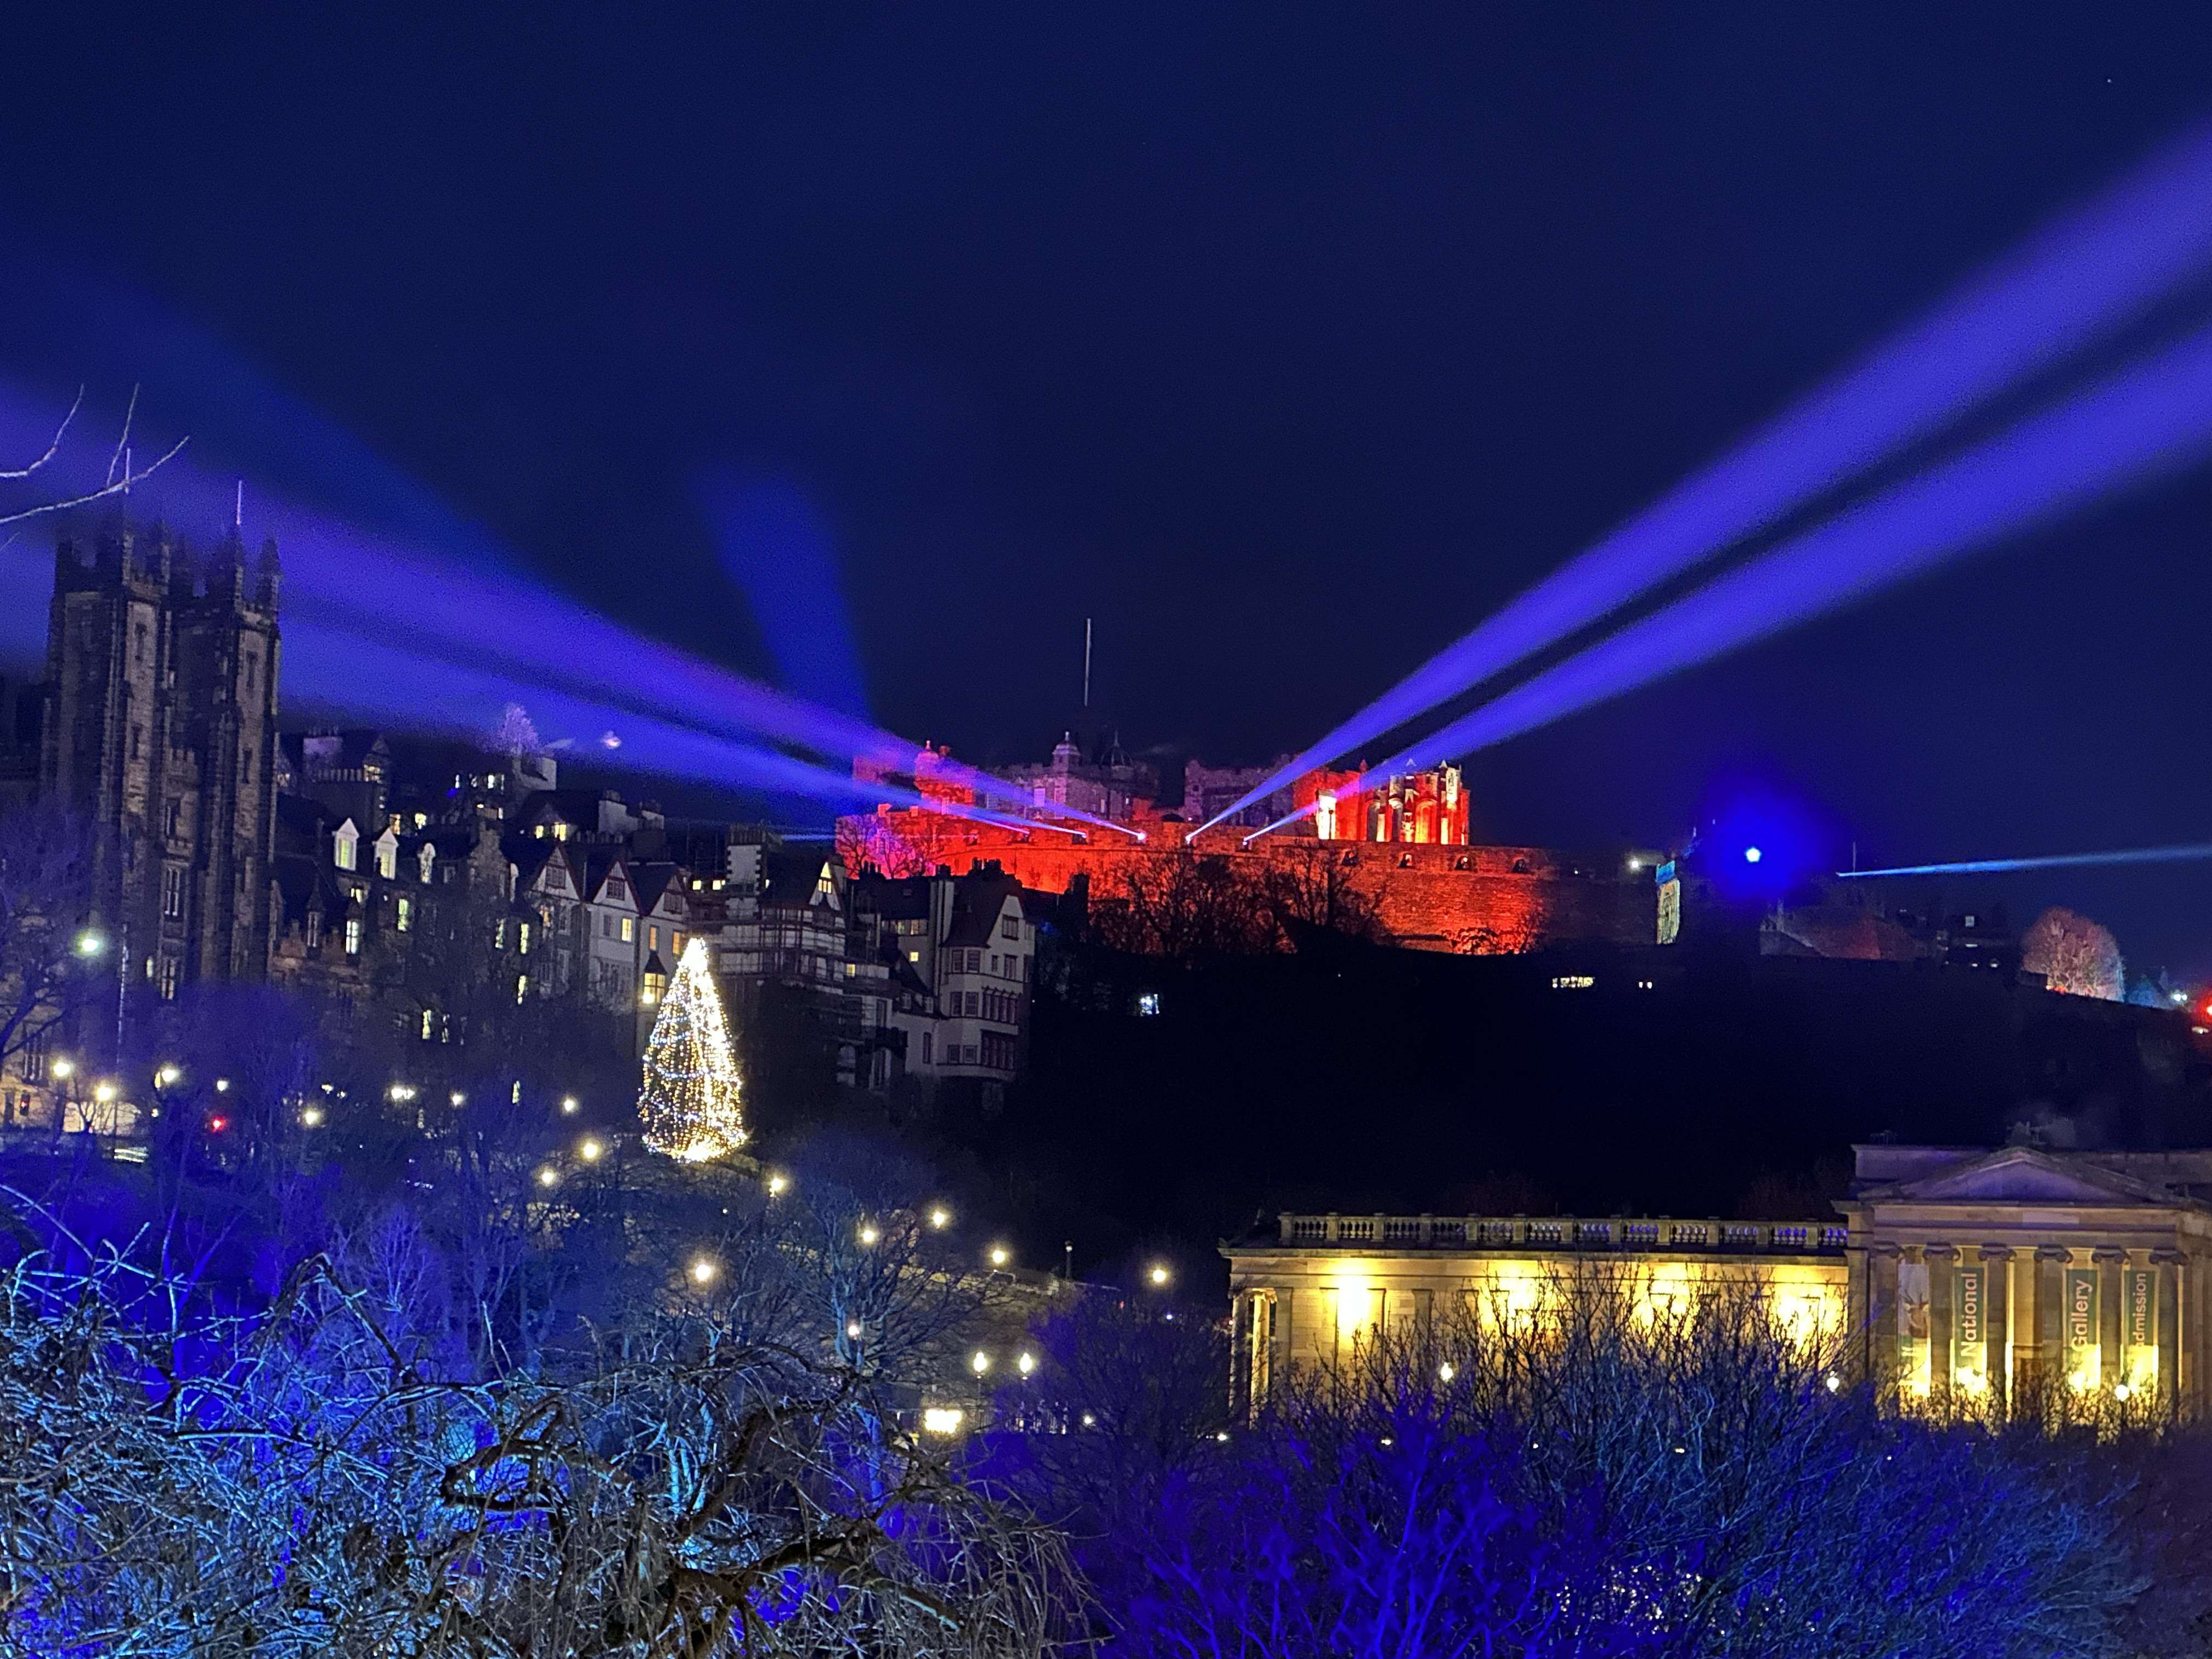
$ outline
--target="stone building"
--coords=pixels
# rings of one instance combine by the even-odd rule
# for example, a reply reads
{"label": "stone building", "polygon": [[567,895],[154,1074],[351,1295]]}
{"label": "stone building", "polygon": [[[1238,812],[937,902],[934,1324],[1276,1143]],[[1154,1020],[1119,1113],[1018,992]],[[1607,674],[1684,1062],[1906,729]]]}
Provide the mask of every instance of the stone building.
{"label": "stone building", "polygon": [[51,610],[40,775],[42,791],[84,816],[94,830],[91,918],[126,956],[120,967],[132,994],[169,1000],[196,980],[259,980],[266,972],[271,932],[270,866],[276,754],[279,562],[274,543],[264,543],[251,573],[239,532],[228,532],[204,563],[165,528],[109,526],[87,550],[72,538],[58,543]]}
{"label": "stone building", "polygon": [[1003,872],[989,867],[961,877],[945,872],[896,879],[866,876],[851,884],[856,929],[864,941],[857,953],[885,963],[896,988],[889,1020],[899,1035],[903,1072],[932,1082],[971,1081],[994,1098],[1020,1071],[1027,1047],[1037,934],[1036,908],[1042,899]]}
{"label": "stone building", "polygon": [[1238,1395],[1256,1399],[1291,1368],[1335,1364],[1377,1333],[1417,1338],[1461,1316],[1489,1322],[1540,1318],[1559,1295],[1605,1293],[1675,1306],[1706,1288],[1730,1283],[1768,1298],[1784,1329],[1838,1339],[1843,1364],[1903,1409],[1962,1405],[2002,1413],[2027,1403],[2132,1401],[2137,1409],[2196,1415],[2212,1404],[2212,1336],[2204,1307],[2212,1255],[2212,1150],[2119,1152],[1886,1146],[1856,1147],[1856,1177],[1836,1220],[1759,1222],[1662,1218],[1282,1214],[1271,1231],[1228,1244]]}

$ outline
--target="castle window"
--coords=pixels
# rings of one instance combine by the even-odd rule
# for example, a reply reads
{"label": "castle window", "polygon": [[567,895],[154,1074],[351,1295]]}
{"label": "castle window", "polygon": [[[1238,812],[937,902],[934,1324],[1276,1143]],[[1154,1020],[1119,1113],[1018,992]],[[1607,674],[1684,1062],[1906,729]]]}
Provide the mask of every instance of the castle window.
{"label": "castle window", "polygon": [[1017,940],[1020,938],[1021,922],[1019,916],[1010,914],[1002,920],[1001,936],[1006,939]]}
{"label": "castle window", "polygon": [[179,989],[181,963],[174,954],[164,953],[159,958],[157,975],[157,988],[159,996],[164,1000],[174,1000]]}
{"label": "castle window", "polygon": [[522,1005],[526,998],[529,984],[528,975],[519,975],[517,978],[515,1000],[518,1006]]}
{"label": "castle window", "polygon": [[348,918],[344,924],[344,951],[349,957],[358,957],[361,949],[362,924],[359,918]]}
{"label": "castle window", "polygon": [[398,932],[404,933],[411,930],[413,915],[413,904],[410,897],[402,895],[397,900],[395,927]]}
{"label": "castle window", "polygon": [[630,944],[635,942],[635,925],[634,918],[625,916],[620,919],[620,939],[623,943]]}
{"label": "castle window", "polygon": [[658,951],[659,942],[659,929],[657,926],[649,926],[647,931],[648,951]]}
{"label": "castle window", "polygon": [[181,918],[184,904],[185,884],[185,871],[181,866],[165,865],[162,871],[161,891],[161,914],[164,919],[173,921]]}
{"label": "castle window", "polygon": [[495,950],[504,950],[506,946],[506,937],[507,927],[506,919],[502,917],[495,920],[495,927],[494,945]]}
{"label": "castle window", "polygon": [[131,728],[128,750],[128,757],[131,762],[136,763],[140,757],[143,731],[141,727],[134,724]]}
{"label": "castle window", "polygon": [[420,1037],[422,1041],[428,1042],[432,1039],[434,1019],[434,1015],[432,1011],[426,1009],[421,1013],[420,1023]]}
{"label": "castle window", "polygon": [[342,823],[334,833],[333,842],[334,860],[337,869],[346,872],[355,872],[358,866],[358,832],[349,818]]}
{"label": "castle window", "polygon": [[921,1034],[921,1060],[924,1065],[933,1064],[933,1035],[926,1031]]}
{"label": "castle window", "polygon": [[684,951],[685,941],[685,934],[680,930],[672,933],[671,944],[672,952],[679,958]]}
{"label": "castle window", "polygon": [[398,846],[396,836],[388,829],[375,844],[377,873],[382,879],[390,880],[396,879],[396,871]]}
{"label": "castle window", "polygon": [[139,623],[135,626],[134,641],[134,661],[142,664],[145,661],[148,644],[148,629],[146,623]]}
{"label": "castle window", "polygon": [[[435,859],[434,847],[426,842],[418,852],[419,879],[426,886],[432,881]],[[422,821],[422,815],[418,813],[416,817],[418,826]]]}
{"label": "castle window", "polygon": [[322,915],[320,910],[311,910],[307,915],[305,927],[305,939],[307,946],[311,951],[319,947],[322,930]]}
{"label": "castle window", "polygon": [[526,956],[530,952],[532,941],[532,927],[528,921],[520,921],[518,925],[518,953]]}

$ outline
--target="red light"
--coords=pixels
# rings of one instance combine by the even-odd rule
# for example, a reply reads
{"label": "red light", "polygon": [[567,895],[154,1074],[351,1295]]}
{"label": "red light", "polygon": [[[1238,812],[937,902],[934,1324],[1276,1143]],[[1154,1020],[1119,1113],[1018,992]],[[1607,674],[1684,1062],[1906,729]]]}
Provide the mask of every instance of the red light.
{"label": "red light", "polygon": [[218,1115],[210,1120],[209,1126],[211,1131],[221,1133],[228,1127],[228,1118]]}

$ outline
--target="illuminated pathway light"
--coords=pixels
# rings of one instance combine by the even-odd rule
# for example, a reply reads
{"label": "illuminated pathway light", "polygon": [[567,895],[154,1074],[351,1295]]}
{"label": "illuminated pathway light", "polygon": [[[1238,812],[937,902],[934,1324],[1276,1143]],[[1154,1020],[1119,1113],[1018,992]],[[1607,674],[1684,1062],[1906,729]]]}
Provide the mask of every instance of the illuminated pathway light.
{"label": "illuminated pathway light", "polygon": [[2203,330],[1917,477],[1891,488],[1570,657],[1373,769],[1376,776],[1394,775],[1499,743],[1873,593],[1947,560],[2087,504],[2110,491],[2193,463],[2212,445],[2212,329]]}
{"label": "illuminated pathway light", "polygon": [[1958,874],[1981,874],[2051,868],[2212,860],[2212,842],[2079,854],[1948,862],[1836,872],[1842,878]]}
{"label": "illuminated pathway light", "polygon": [[2197,127],[2090,204],[2063,216],[1846,372],[1507,605],[1200,826],[1200,833],[1327,763],[1556,643],[1850,480],[2136,316],[2160,297],[2212,264],[2212,127]]}

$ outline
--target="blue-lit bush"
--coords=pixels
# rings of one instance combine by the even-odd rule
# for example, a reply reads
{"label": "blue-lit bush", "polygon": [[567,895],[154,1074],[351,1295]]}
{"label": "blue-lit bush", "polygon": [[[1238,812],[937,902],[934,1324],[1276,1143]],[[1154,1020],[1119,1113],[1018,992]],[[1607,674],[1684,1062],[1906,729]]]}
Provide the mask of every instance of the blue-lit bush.
{"label": "blue-lit bush", "polygon": [[991,1501],[902,1431],[889,1406],[901,1380],[878,1358],[825,1340],[824,1309],[834,1298],[925,1345],[976,1311],[915,1249],[925,1230],[884,1223],[863,1279],[820,1247],[851,1200],[744,1208],[734,1182],[709,1284],[659,1250],[614,1255],[586,1305],[579,1294],[520,1358],[512,1315],[462,1295],[471,1270],[406,1210],[363,1218],[295,1263],[271,1297],[217,1285],[149,1236],[102,1248],[12,1194],[0,1302],[0,1650],[47,1655],[725,1654],[1036,1655],[1066,1585],[1057,1536]]}
{"label": "blue-lit bush", "polygon": [[1060,1406],[1092,1449],[1001,1446],[995,1455],[1068,1518],[1115,1653],[1212,1659],[1450,1658],[1458,1655],[2001,1656],[2117,1653],[2115,1622],[2138,1593],[2103,1449],[1888,1416],[1833,1372],[1831,1355],[1779,1332],[1757,1300],[1717,1297],[1686,1318],[1639,1316],[1615,1285],[1565,1301],[1577,1311],[1511,1329],[1455,1320],[1350,1351],[1340,1367],[1285,1379],[1250,1425],[1176,1421],[1172,1447],[1114,1415],[1118,1401],[1153,1401],[1184,1337],[1132,1314],[1118,1335],[1103,1332]]}

